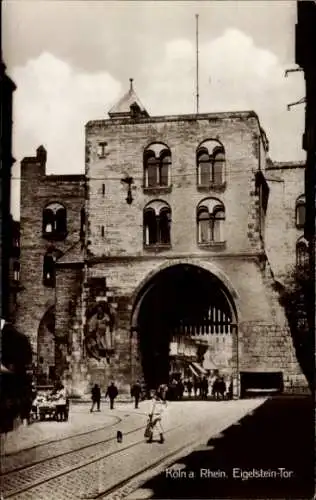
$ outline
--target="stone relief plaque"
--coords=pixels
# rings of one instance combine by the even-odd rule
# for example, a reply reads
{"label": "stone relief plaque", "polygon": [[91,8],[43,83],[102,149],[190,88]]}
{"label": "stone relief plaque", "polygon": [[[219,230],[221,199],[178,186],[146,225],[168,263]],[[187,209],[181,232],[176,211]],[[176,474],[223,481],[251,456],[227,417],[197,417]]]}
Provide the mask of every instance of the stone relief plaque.
{"label": "stone relief plaque", "polygon": [[94,305],[87,310],[87,319],[85,333],[85,345],[88,356],[98,360],[105,357],[108,361],[114,352],[114,331],[115,319],[114,312],[106,301],[101,300],[94,303]]}

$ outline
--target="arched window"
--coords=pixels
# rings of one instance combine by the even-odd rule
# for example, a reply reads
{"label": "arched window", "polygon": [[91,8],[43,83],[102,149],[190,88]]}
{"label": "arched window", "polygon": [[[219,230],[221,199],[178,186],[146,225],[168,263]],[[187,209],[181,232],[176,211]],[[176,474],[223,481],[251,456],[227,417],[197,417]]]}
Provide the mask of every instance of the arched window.
{"label": "arched window", "polygon": [[144,185],[146,188],[165,187],[170,186],[171,155],[170,149],[166,145],[159,143],[154,143],[147,147],[144,153]]}
{"label": "arched window", "polygon": [[43,236],[48,239],[52,239],[61,240],[66,238],[67,232],[67,215],[65,207],[59,203],[55,202],[57,203],[52,203],[46,206],[43,211]]}
{"label": "arched window", "polygon": [[199,184],[202,185],[209,185],[211,181],[211,160],[207,150],[206,151],[203,147],[202,149],[198,154],[198,158],[199,180]]}
{"label": "arched window", "polygon": [[197,167],[197,181],[199,186],[208,187],[212,185],[215,186],[221,186],[224,184],[225,176],[225,153],[224,148],[217,140],[205,140],[197,149],[196,155]]}
{"label": "arched window", "polygon": [[213,150],[212,167],[212,175],[213,173],[212,182],[215,184],[222,184],[224,181],[224,174],[225,156],[223,147],[218,147]]}
{"label": "arched window", "polygon": [[157,186],[157,176],[159,167],[159,163],[155,157],[153,156],[152,156],[148,158],[147,165],[147,187],[153,187]]}
{"label": "arched window", "polygon": [[147,205],[144,210],[144,242],[145,246],[158,245],[170,245],[171,241],[170,235],[171,215],[171,210],[169,206],[166,202],[159,200],[155,200]]}
{"label": "arched window", "polygon": [[200,202],[197,208],[197,218],[198,240],[198,244],[208,244],[224,242],[224,232],[225,210],[224,206],[220,200],[213,198],[206,198]]}
{"label": "arched window", "polygon": [[62,254],[62,252],[53,248],[50,248],[44,256],[43,261],[43,282],[44,286],[49,287],[55,287],[55,265],[56,261]]}
{"label": "arched window", "polygon": [[157,220],[156,215],[154,210],[150,208],[147,208],[144,212],[144,218],[145,240],[145,244],[148,245],[152,245],[157,243],[158,241],[157,224]]}
{"label": "arched window", "polygon": [[296,244],[296,266],[299,268],[304,268],[308,265],[309,259],[308,243],[306,239],[304,237],[300,237]]}
{"label": "arched window", "polygon": [[295,214],[296,218],[296,224],[297,228],[303,228],[305,224],[305,216],[306,212],[305,197],[306,196],[302,195],[297,199],[296,204]]}
{"label": "arched window", "polygon": [[171,166],[171,155],[169,151],[168,150],[164,150],[161,154],[159,165],[159,185],[162,186],[168,186],[169,182],[169,173]]}

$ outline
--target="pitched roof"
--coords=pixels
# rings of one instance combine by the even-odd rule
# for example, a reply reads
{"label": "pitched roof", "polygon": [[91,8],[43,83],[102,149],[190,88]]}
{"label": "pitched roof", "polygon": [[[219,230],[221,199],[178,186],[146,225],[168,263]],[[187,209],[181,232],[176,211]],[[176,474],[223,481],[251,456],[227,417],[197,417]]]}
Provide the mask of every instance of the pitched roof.
{"label": "pitched roof", "polygon": [[108,115],[112,118],[131,117],[131,107],[135,106],[137,110],[139,115],[144,116],[149,116],[147,111],[139,99],[134,90],[133,85],[133,79],[130,79],[130,88],[126,94],[111,108]]}

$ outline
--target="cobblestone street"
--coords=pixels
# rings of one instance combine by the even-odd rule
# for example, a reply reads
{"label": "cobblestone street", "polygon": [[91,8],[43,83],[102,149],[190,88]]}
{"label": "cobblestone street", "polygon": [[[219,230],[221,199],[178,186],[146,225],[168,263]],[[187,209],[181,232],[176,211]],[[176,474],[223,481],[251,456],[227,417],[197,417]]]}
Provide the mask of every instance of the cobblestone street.
{"label": "cobblestone street", "polygon": [[[121,496],[129,491],[125,486],[125,482],[145,471],[149,474],[152,468],[155,474],[155,467],[175,460],[179,454],[187,453],[195,446],[204,440],[205,433],[213,435],[235,423],[247,413],[259,406],[263,399],[216,402],[191,401],[170,403],[164,421],[166,436],[166,442],[162,445],[155,442],[150,445],[144,442],[144,429],[150,402],[142,402],[138,410],[134,409],[132,404],[118,403],[112,412],[104,405],[101,412],[90,414],[88,404],[73,405],[69,422],[65,423],[41,422],[16,430],[16,436],[9,435],[2,451],[2,491],[5,498],[32,500],[45,499],[61,500],[104,497],[113,494]],[[117,430],[123,431],[123,443],[117,443],[116,435]],[[116,492],[118,487],[123,489],[121,493]]]}
{"label": "cobblestone street", "polygon": [[164,467],[158,474],[152,475],[147,481],[143,481],[142,487],[129,495],[127,500],[140,500],[145,498],[166,499],[190,499],[194,498],[221,499],[233,498],[240,499],[260,498],[265,499],[271,498],[288,499],[312,499],[315,493],[314,474],[315,449],[314,432],[315,427],[312,397],[283,397],[269,399],[252,413],[247,415],[234,425],[215,435],[205,427],[204,443],[176,461],[168,468]]}

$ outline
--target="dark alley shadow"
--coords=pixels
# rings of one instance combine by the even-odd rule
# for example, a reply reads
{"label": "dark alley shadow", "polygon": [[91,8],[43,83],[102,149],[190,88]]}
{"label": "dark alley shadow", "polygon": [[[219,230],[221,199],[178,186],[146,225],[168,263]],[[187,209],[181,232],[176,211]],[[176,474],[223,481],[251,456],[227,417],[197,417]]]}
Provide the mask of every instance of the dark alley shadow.
{"label": "dark alley shadow", "polygon": [[[180,472],[175,465],[147,482],[141,487],[154,491],[152,498],[166,499],[205,498],[211,499],[232,498],[256,498],[309,499],[314,497],[314,406],[312,397],[293,397],[280,396],[268,400],[251,414],[246,416],[235,425],[228,428],[218,435],[210,438],[206,437],[204,446],[178,461]],[[249,474],[255,474],[262,477],[251,478]]]}

